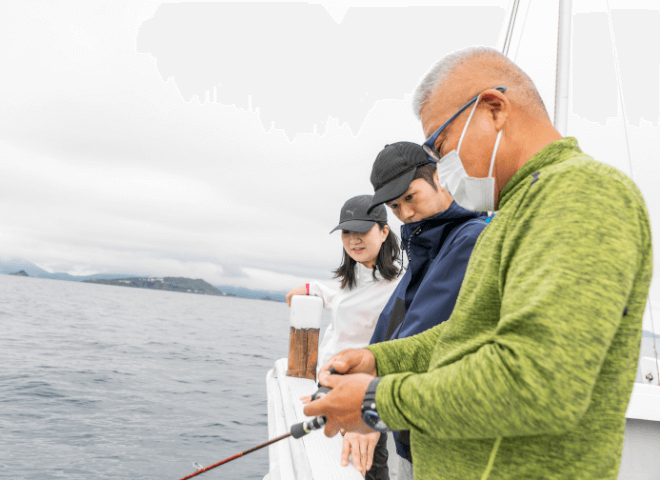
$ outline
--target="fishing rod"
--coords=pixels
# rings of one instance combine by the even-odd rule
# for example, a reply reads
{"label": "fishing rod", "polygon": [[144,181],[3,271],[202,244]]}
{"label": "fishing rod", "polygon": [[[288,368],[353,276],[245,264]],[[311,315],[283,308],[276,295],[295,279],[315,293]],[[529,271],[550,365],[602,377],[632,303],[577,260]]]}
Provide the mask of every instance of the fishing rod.
{"label": "fishing rod", "polygon": [[[197,464],[193,465],[199,468],[197,471],[179,480],[186,480],[224,464],[253,452],[277,442],[286,438],[291,437],[298,439],[306,435],[312,431],[322,429],[326,422],[326,417],[319,416],[309,420],[293,425],[289,432],[280,436],[258,445],[252,448],[234,455],[207,467],[202,467]],[[312,401],[321,397],[315,397],[316,393],[312,397]],[[326,387],[321,388],[326,390]],[[325,395],[326,391],[322,396]]]}
{"label": "fishing rod", "polygon": [[[291,437],[298,439],[315,430],[323,428],[326,422],[326,417],[322,416],[318,416],[309,420],[296,424],[291,427],[290,432],[277,437],[256,446],[252,448],[234,455],[207,467],[203,467],[196,463],[192,464],[197,468],[197,471],[179,480],[187,480],[207,471],[270,445],[286,438]],[[311,397],[311,401],[319,399],[325,396],[331,389],[327,387],[320,387]],[[331,374],[342,375],[332,367],[329,370]]]}

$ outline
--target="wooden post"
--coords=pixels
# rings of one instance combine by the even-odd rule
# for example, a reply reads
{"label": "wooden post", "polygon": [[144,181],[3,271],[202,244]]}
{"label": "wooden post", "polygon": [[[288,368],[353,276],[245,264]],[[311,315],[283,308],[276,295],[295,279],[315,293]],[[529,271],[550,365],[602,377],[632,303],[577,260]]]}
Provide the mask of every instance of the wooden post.
{"label": "wooden post", "polygon": [[316,380],[316,371],[318,356],[318,349],[319,333],[323,303],[319,297],[297,295],[292,297],[290,319],[291,324],[287,376]]}

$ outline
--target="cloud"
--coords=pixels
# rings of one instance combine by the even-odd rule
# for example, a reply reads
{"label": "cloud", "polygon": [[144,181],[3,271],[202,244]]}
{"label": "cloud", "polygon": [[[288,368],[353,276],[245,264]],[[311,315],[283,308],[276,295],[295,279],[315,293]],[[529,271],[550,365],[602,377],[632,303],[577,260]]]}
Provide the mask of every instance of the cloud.
{"label": "cloud", "polygon": [[[334,19],[320,5],[194,3],[82,2],[3,2],[0,6],[0,60],[4,68],[0,81],[0,251],[61,271],[94,271],[218,278],[262,282],[254,271],[277,272],[295,279],[328,278],[341,259],[341,240],[328,232],[337,223],[340,206],[351,196],[372,192],[369,175],[374,157],[387,142],[423,140],[420,125],[412,114],[410,94],[427,67],[450,50],[476,43],[495,45],[503,22],[506,2],[488,2],[490,7],[351,8]],[[633,150],[641,165],[636,178],[646,196],[653,220],[657,201],[653,184],[657,134],[658,72],[651,69],[657,50],[645,49],[649,62],[632,60],[640,50],[634,43],[636,25],[645,25],[640,34],[652,46],[657,34],[639,15],[615,11],[614,20],[630,122],[634,122]],[[553,103],[556,21],[549,22],[543,4],[535,2],[518,60],[540,85],[549,108]],[[616,125],[578,102],[576,131],[585,150],[597,158],[626,159]],[[580,61],[593,45],[607,49],[607,38],[592,39],[589,32],[579,34],[576,55]],[[573,95],[583,98],[593,86],[579,76]],[[390,217],[395,233],[400,224]],[[593,64],[597,80],[603,74]],[[248,17],[249,8],[260,14]]]}
{"label": "cloud", "polygon": [[[346,122],[353,133],[357,133],[376,101],[384,98],[399,99],[411,92],[431,61],[439,57],[438,44],[445,53],[471,43],[482,44],[494,43],[505,11],[497,7],[463,7],[349,8],[340,23],[335,22],[321,5],[302,3],[253,4],[249,3],[162,4],[153,17],[141,26],[137,42],[138,52],[148,52],[156,58],[158,69],[163,79],[173,78],[185,102],[196,96],[200,101],[233,105],[246,110],[258,109],[260,120],[267,129],[272,125],[285,130],[290,139],[300,132],[324,132],[328,117],[337,118],[340,124]],[[473,24],[471,29],[446,29],[448,21],[458,24]]]}

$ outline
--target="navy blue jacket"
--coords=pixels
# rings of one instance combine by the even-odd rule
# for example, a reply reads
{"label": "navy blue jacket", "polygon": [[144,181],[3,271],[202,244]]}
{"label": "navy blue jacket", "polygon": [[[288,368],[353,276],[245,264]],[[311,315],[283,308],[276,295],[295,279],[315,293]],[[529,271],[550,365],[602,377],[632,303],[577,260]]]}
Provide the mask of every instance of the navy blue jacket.
{"label": "navy blue jacket", "polygon": [[[403,225],[401,238],[408,255],[409,262],[406,272],[379,317],[370,343],[377,343],[398,338],[404,338],[420,333],[445,321],[450,317],[455,304],[471,253],[478,237],[486,226],[487,213],[468,211],[453,202],[448,209],[433,217],[417,222]],[[409,432],[394,432],[398,454],[410,460]]]}

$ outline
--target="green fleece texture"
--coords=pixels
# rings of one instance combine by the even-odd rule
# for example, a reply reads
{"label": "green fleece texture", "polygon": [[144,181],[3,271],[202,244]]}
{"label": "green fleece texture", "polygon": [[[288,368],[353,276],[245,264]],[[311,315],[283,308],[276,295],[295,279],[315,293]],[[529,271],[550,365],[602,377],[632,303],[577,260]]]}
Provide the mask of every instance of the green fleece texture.
{"label": "green fleece texture", "polygon": [[394,430],[410,430],[415,480],[482,478],[497,438],[502,437],[489,479],[616,479],[622,450],[627,405],[632,391],[640,349],[642,320],[652,274],[652,249],[650,224],[644,201],[637,187],[625,174],[582,153],[575,139],[568,137],[549,144],[532,158],[507,183],[500,196],[500,210],[477,241],[451,319],[417,336],[369,346],[382,379],[375,394],[378,411],[387,425]]}

